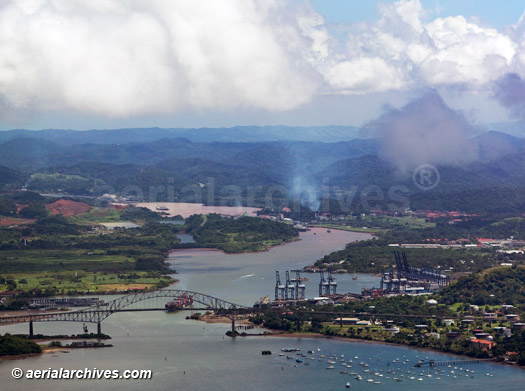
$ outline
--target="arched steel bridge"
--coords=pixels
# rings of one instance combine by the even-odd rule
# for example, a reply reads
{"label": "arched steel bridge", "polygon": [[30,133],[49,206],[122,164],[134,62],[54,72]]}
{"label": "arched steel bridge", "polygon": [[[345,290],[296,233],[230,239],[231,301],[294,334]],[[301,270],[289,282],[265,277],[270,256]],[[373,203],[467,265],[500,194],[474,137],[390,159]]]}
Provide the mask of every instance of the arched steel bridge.
{"label": "arched steel bridge", "polygon": [[202,307],[191,306],[183,308],[183,310],[211,310],[223,312],[243,312],[250,311],[250,308],[208,295],[197,292],[182,290],[165,289],[126,295],[103,304],[92,306],[78,311],[57,312],[41,314],[0,317],[0,325],[29,322],[30,326],[30,335],[33,334],[32,322],[45,322],[56,321],[71,322],[94,323],[98,323],[98,334],[101,332],[100,322],[116,312],[134,311],[149,311],[166,310],[163,308],[135,309],[127,309],[125,308],[137,302],[157,298],[174,298],[183,295],[188,295],[193,296],[193,302],[202,305]]}

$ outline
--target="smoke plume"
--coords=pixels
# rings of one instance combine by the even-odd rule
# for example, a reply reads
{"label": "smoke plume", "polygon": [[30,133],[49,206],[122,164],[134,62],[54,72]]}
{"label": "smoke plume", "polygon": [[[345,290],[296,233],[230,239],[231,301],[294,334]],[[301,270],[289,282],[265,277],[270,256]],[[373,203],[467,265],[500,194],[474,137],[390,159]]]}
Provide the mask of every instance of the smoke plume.
{"label": "smoke plume", "polygon": [[518,74],[512,73],[508,73],[496,81],[494,89],[494,95],[502,104],[510,110],[513,116],[520,120],[525,120],[525,80],[521,78]]}
{"label": "smoke plume", "polygon": [[473,128],[462,114],[449,108],[437,92],[433,90],[429,90],[400,109],[391,108],[377,119],[365,125],[365,131],[372,132],[374,136],[380,138],[380,157],[394,164],[400,171],[405,173],[422,164],[457,164],[474,160],[477,156],[477,149],[469,140],[469,136],[472,132]]}

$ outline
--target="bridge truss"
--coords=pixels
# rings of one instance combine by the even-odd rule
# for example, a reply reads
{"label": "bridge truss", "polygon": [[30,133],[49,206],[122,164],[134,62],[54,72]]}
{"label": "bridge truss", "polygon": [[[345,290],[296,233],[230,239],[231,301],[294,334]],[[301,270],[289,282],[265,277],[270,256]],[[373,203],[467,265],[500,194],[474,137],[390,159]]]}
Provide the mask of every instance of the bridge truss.
{"label": "bridge truss", "polygon": [[[183,295],[188,295],[193,297],[193,302],[202,305],[202,307],[185,307],[184,310],[211,310],[228,313],[240,311],[241,313],[250,309],[244,306],[201,293],[183,290],[165,289],[126,295],[103,304],[100,304],[76,311],[58,312],[39,314],[0,317],[0,325],[30,322],[30,334],[32,334],[32,322],[46,322],[55,321],[70,322],[97,323],[100,334],[100,322],[114,313],[126,311],[126,307],[130,306],[135,303],[151,299],[160,298],[174,298]],[[163,310],[165,308],[148,309],[128,310],[131,311],[140,311]]]}

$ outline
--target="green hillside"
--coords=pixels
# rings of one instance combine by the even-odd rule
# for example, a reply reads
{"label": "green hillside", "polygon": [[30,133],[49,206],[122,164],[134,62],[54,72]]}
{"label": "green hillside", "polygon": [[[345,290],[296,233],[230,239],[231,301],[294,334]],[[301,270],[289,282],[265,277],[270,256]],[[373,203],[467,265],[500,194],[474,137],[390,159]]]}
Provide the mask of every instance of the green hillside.
{"label": "green hillside", "polygon": [[452,304],[458,302],[462,302],[477,305],[493,305],[504,304],[525,306],[525,266],[519,266],[517,267],[501,267],[489,269],[482,272],[470,275],[462,278],[444,289],[437,294],[440,300],[448,304]]}

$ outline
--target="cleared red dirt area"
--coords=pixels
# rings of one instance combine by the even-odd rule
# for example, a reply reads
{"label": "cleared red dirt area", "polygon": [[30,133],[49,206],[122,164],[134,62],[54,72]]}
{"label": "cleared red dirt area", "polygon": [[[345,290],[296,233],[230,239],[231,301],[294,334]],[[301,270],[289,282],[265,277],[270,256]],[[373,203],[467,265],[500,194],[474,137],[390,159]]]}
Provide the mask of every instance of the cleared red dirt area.
{"label": "cleared red dirt area", "polygon": [[0,217],[0,226],[7,226],[22,225],[26,225],[34,223],[36,221],[33,219],[14,219],[4,218]]}
{"label": "cleared red dirt area", "polygon": [[91,208],[90,206],[84,203],[61,199],[53,203],[46,205],[46,209],[50,211],[56,215],[60,214],[69,217],[81,214],[88,212]]}

